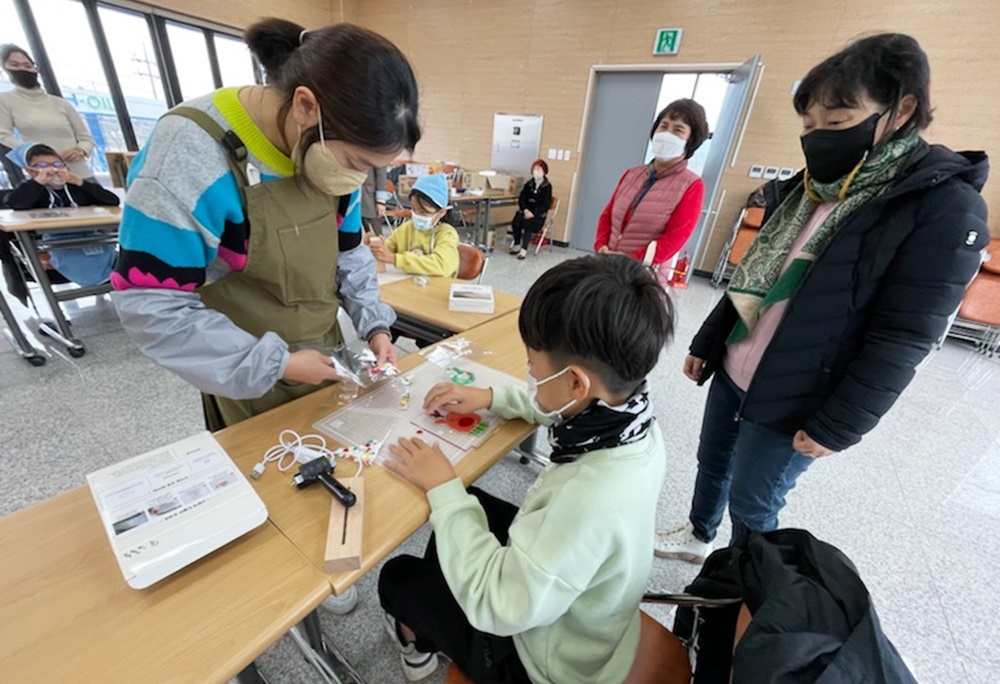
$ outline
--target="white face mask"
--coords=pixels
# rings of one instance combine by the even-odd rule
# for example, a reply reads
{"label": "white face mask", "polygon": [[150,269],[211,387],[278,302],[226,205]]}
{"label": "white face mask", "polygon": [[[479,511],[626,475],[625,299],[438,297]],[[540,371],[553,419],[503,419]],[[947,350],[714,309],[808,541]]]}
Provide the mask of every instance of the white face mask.
{"label": "white face mask", "polygon": [[429,231],[434,228],[434,216],[425,216],[414,213],[412,215],[412,220],[416,229],[423,232]]}
{"label": "white face mask", "polygon": [[655,159],[662,162],[669,161],[682,157],[685,153],[687,141],[668,131],[661,131],[654,134],[652,141],[652,149]]}
{"label": "white face mask", "polygon": [[541,380],[536,380],[531,374],[529,369],[527,376],[527,387],[529,399],[532,407],[537,413],[544,417],[552,420],[554,424],[558,424],[564,421],[562,413],[577,403],[577,399],[573,399],[559,409],[551,411],[546,411],[540,407],[537,398],[538,387],[564,374],[570,370],[569,365],[566,368]]}
{"label": "white face mask", "polygon": [[[323,193],[334,196],[343,196],[348,195],[361,186],[367,178],[367,171],[358,171],[344,167],[325,144],[321,112],[317,103],[317,112],[319,119],[319,132],[320,140],[307,148],[303,157],[302,170],[307,179]],[[301,139],[301,135],[292,151],[293,158],[298,158],[297,153]]]}

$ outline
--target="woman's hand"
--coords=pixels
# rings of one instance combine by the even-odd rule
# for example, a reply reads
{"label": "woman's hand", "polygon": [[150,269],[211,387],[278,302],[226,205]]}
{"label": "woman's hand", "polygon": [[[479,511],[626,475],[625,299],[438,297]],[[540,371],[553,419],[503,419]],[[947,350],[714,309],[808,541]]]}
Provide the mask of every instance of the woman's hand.
{"label": "woman's hand", "polygon": [[74,147],[60,153],[60,156],[66,161],[72,163],[86,159],[86,153],[81,147]]}
{"label": "woman's hand", "polygon": [[686,377],[697,383],[700,379],[704,367],[705,361],[689,354],[685,359],[683,367],[683,372]]}
{"label": "woman's hand", "polygon": [[332,365],[331,358],[314,349],[304,349],[290,353],[283,377],[286,380],[314,385],[326,381],[341,379]]}
{"label": "woman's hand", "polygon": [[397,357],[393,343],[389,334],[385,332],[379,332],[372,336],[368,342],[369,348],[375,353],[377,360],[377,364],[380,366],[387,362],[391,363],[395,365]]}
{"label": "woman's hand", "polygon": [[461,413],[468,413],[491,407],[493,398],[492,390],[458,385],[450,382],[436,384],[425,396],[423,408],[428,414],[440,409]]}
{"label": "woman's hand", "polygon": [[611,251],[608,247],[607,245],[604,245],[599,248],[597,253],[600,254],[607,254],[611,253]]}
{"label": "woman's hand", "polygon": [[401,438],[398,444],[389,446],[389,450],[397,459],[385,459],[386,468],[424,490],[428,491],[455,478],[456,474],[452,465],[436,442],[432,447],[418,438],[411,439]]}
{"label": "woman's hand", "polygon": [[796,451],[805,456],[816,459],[825,457],[837,453],[813,440],[804,430],[798,430],[793,437],[793,447]]}
{"label": "woman's hand", "polygon": [[524,218],[527,219],[533,219],[534,215],[532,211],[525,209],[523,213]]}

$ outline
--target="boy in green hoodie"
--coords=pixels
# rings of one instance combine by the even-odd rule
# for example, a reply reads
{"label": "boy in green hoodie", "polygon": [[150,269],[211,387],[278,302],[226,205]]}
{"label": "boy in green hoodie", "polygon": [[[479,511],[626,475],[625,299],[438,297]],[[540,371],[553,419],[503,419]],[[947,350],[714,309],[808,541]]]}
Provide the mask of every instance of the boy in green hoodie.
{"label": "boy in green hoodie", "polygon": [[446,654],[475,682],[619,683],[628,675],[638,646],[640,629],[639,605],[650,571],[657,502],[665,471],[664,443],[650,404],[645,377],[653,368],[674,327],[671,302],[649,271],[625,256],[595,255],[564,262],[542,275],[526,296],[519,315],[519,329],[528,353],[528,393],[516,387],[476,388],[444,383],[431,389],[423,408],[465,412],[488,408],[504,416],[548,426],[552,460],[527,493],[520,509],[474,488],[467,491],[440,450],[417,439],[404,439],[389,449],[396,458],[386,467],[428,492],[434,533],[424,558],[401,556],[386,562],[378,582],[388,630],[399,643],[405,677],[415,682],[436,670],[438,651]]}

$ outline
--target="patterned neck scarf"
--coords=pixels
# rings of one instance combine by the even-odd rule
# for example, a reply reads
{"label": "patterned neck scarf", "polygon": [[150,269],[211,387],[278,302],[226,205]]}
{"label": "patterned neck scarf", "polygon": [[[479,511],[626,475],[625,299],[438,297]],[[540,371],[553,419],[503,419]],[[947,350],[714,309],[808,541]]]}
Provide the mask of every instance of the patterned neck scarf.
{"label": "patterned neck scarf", "polygon": [[552,448],[551,461],[555,463],[566,463],[574,461],[580,454],[592,451],[611,448],[636,442],[644,438],[655,421],[648,395],[649,391],[647,380],[643,382],[634,394],[621,405],[611,406],[597,398],[582,412],[563,423],[551,427],[549,431],[549,442]]}
{"label": "patterned neck scarf", "polygon": [[[890,141],[845,178],[829,183],[820,183],[806,176],[804,184],[791,193],[762,228],[733,274],[727,293],[741,317],[726,341],[730,345],[746,338],[757,322],[764,308],[792,297],[814,261],[821,255],[845,220],[859,208],[886,191],[919,141],[918,135],[913,133],[905,137]],[[791,248],[808,222],[818,204],[840,200],[788,267],[782,270]]]}

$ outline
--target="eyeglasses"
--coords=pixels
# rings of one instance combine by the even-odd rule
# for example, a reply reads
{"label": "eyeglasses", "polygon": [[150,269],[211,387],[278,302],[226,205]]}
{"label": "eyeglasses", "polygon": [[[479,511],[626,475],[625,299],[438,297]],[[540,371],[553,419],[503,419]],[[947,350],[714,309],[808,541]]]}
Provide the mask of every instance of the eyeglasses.
{"label": "eyeglasses", "polygon": [[58,169],[66,168],[66,164],[61,161],[57,161],[53,162],[38,162],[32,165],[32,168],[41,169],[51,168]]}

